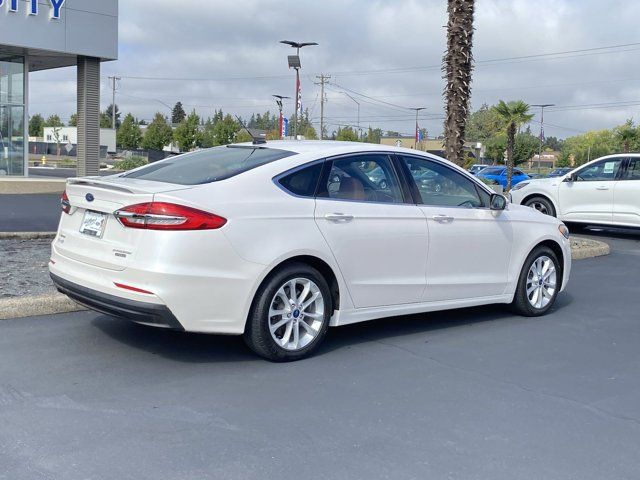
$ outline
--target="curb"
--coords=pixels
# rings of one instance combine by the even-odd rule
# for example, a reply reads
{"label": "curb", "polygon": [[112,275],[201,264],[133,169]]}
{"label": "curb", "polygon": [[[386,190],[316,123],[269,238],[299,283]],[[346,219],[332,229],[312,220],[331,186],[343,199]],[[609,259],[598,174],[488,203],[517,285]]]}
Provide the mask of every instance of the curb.
{"label": "curb", "polygon": [[0,240],[5,240],[16,239],[23,240],[46,239],[51,239],[55,238],[56,234],[55,232],[0,232]]}
{"label": "curb", "polygon": [[598,257],[610,254],[610,246],[606,243],[581,237],[572,236],[570,240],[571,242],[571,246],[572,260],[579,260]]}
{"label": "curb", "polygon": [[64,295],[57,293],[48,295],[20,297],[4,299],[0,299],[0,320],[6,320],[36,316],[73,312],[85,310],[85,308],[77,304]]}

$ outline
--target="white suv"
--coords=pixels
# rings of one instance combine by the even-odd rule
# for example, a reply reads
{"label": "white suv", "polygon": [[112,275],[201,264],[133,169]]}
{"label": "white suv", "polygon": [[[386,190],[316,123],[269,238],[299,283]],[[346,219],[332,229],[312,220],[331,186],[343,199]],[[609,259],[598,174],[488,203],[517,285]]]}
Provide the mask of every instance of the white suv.
{"label": "white suv", "polygon": [[640,227],[640,154],[616,154],[596,159],[560,177],[530,180],[519,183],[511,190],[511,199],[513,203],[528,206],[567,222],[635,227]]}

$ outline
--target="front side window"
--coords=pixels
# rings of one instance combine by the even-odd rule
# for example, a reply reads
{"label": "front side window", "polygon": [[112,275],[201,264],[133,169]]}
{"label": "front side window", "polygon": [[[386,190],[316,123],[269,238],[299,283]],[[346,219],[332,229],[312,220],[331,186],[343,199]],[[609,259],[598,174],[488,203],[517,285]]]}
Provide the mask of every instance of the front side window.
{"label": "front side window", "polygon": [[423,158],[413,157],[403,157],[402,161],[405,163],[418,190],[423,204],[428,205],[455,207],[467,207],[472,208],[487,207],[489,202],[489,194],[476,186],[475,182],[458,172],[438,162]]}
{"label": "front side window", "polygon": [[313,164],[302,168],[286,175],[280,178],[279,183],[285,190],[297,196],[300,196],[313,198],[315,194],[319,179],[322,172],[323,164],[322,162],[317,162]]}
{"label": "front side window", "polygon": [[614,181],[617,177],[620,168],[622,163],[622,158],[610,158],[612,159],[603,160],[576,172],[576,181]]}
{"label": "front side window", "polygon": [[503,173],[504,169],[499,167],[495,167],[491,168],[492,167],[482,170],[481,173],[483,175],[500,175]]}
{"label": "front side window", "polygon": [[368,154],[366,155],[358,155],[331,161],[331,167],[328,174],[321,185],[318,197],[340,200],[348,200],[365,202],[388,203],[403,203],[402,192],[396,174],[389,157],[383,154]]}
{"label": "front side window", "polygon": [[640,180],[640,158],[630,158],[627,170],[626,175],[624,179],[627,180]]}
{"label": "front side window", "polygon": [[293,155],[293,152],[278,149],[240,146],[223,146],[189,153],[153,163],[140,169],[133,171],[122,176],[124,178],[133,178],[168,183],[186,185],[195,185],[209,183],[226,179],[260,166]]}

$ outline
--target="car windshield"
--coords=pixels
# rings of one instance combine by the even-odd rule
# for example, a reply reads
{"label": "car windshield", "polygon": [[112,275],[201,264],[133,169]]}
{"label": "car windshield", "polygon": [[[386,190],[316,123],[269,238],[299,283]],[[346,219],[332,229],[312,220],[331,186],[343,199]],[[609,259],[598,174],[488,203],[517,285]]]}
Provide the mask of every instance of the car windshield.
{"label": "car windshield", "polygon": [[193,185],[209,183],[226,179],[260,166],[296,154],[293,152],[270,148],[247,146],[222,146],[185,154],[157,162],[123,175],[124,178],[133,178],[168,183],[186,185]]}
{"label": "car windshield", "polygon": [[483,169],[480,173],[483,175],[500,175],[504,169],[500,167],[494,167],[492,168],[487,168]]}

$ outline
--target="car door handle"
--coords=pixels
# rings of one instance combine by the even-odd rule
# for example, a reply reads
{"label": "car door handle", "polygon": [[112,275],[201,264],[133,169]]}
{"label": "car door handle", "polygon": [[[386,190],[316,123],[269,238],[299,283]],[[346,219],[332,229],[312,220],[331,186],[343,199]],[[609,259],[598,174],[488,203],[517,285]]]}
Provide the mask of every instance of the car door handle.
{"label": "car door handle", "polygon": [[602,186],[598,186],[597,185],[596,190],[600,190],[604,191],[605,190],[609,190],[609,187],[608,186],[600,185]]}
{"label": "car door handle", "polygon": [[331,213],[325,215],[325,219],[329,221],[336,222],[349,222],[353,220],[354,216],[352,215],[340,213]]}
{"label": "car door handle", "polygon": [[433,220],[439,223],[450,223],[454,221],[454,217],[446,215],[435,215],[434,217],[433,215]]}

